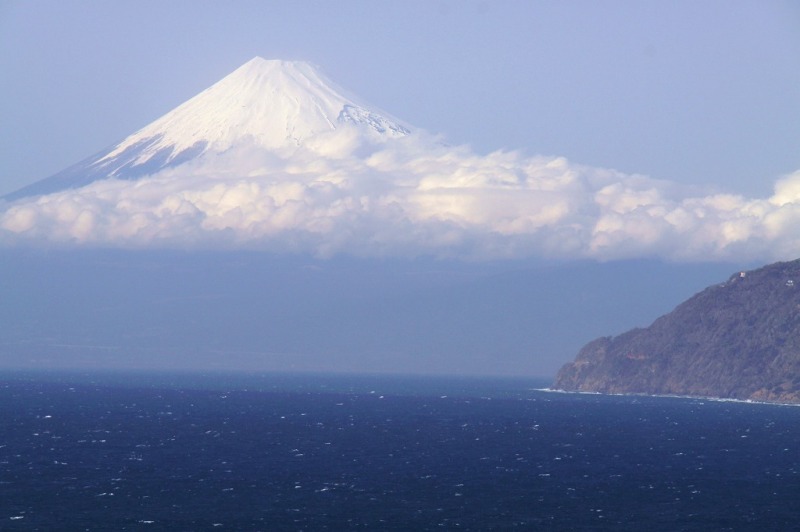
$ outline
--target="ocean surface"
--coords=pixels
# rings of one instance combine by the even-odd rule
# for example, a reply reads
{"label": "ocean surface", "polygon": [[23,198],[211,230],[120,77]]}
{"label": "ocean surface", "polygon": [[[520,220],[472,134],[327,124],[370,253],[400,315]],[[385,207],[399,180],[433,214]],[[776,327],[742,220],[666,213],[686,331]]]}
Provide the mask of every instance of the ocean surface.
{"label": "ocean surface", "polygon": [[554,393],[537,390],[548,383],[529,380],[367,376],[103,373],[35,373],[1,372],[0,378],[0,530],[439,530],[797,530],[800,525],[800,407],[691,399]]}

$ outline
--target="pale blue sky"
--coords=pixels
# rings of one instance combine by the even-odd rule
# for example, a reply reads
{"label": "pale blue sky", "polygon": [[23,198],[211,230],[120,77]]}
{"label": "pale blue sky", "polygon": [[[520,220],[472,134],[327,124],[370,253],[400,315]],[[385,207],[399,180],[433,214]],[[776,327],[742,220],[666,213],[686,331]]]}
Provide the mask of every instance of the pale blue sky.
{"label": "pale blue sky", "polygon": [[[217,347],[248,364],[271,369],[489,373],[551,375],[592,338],[646,325],[696,291],[758,261],[796,256],[799,172],[770,203],[703,198],[698,231],[691,216],[699,202],[683,195],[649,198],[670,188],[628,176],[635,173],[699,187],[698,198],[716,190],[766,199],[778,177],[800,169],[800,3],[785,1],[486,1],[419,1],[281,2],[0,0],[0,195],[53,174],[117,142],[219,80],[253,57],[311,60],[340,85],[403,120],[484,154],[503,148],[566,157],[572,162],[623,171],[620,187],[578,189],[565,224],[543,224],[546,238],[534,241],[526,263],[431,262],[426,247],[416,251],[426,260],[351,260],[344,252],[330,261],[313,261],[299,254],[283,263],[269,254],[214,255],[148,252],[9,252],[0,263],[8,294],[0,305],[0,334],[8,340],[0,366],[148,364],[197,366],[195,349],[205,349],[211,364],[219,364]],[[592,253],[592,247],[556,256],[597,258],[682,257],[688,262],[548,263],[546,251],[563,239],[557,229],[583,227],[589,235],[604,220],[598,210],[622,224],[608,228],[610,253]],[[620,221],[614,206],[639,196],[652,208]],[[665,231],[659,221],[670,210],[684,215],[672,221],[678,229]],[[98,348],[69,354],[57,347],[65,344]],[[697,234],[708,241],[682,254]],[[406,230],[400,225],[378,234],[394,235]],[[496,231],[482,230],[474,235],[495,239]],[[33,217],[21,208],[12,222]],[[716,245],[726,252],[715,257],[706,253]],[[747,216],[736,218],[737,205],[746,206]],[[698,262],[723,258],[727,264]]]}
{"label": "pale blue sky", "polygon": [[355,2],[49,1],[26,2],[4,0],[0,2],[0,195],[47,176],[118,141],[218,80],[252,57],[303,59],[317,63],[330,77],[368,101],[417,126],[446,136],[454,144],[467,143],[483,154],[499,148],[523,149],[528,154],[560,155],[577,162],[759,197],[769,196],[775,179],[800,167],[800,3],[787,1],[623,2],[453,2],[449,1]]}

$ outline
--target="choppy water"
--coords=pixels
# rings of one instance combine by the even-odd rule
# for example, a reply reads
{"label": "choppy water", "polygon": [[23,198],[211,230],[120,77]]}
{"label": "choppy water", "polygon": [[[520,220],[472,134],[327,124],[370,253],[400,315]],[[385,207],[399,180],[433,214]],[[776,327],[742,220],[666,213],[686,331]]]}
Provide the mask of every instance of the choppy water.
{"label": "choppy water", "polygon": [[692,530],[793,529],[800,520],[800,408],[687,399],[558,394],[533,390],[542,384],[516,380],[420,379],[393,377],[264,376],[260,377],[133,375],[26,375],[0,374],[0,529],[51,530],[236,530],[447,529]]}

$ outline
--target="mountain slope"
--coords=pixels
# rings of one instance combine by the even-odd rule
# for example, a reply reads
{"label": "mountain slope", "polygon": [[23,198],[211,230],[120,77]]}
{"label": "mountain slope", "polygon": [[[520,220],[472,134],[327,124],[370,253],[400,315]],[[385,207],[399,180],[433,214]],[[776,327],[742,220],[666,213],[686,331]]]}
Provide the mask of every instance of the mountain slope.
{"label": "mountain slope", "polygon": [[322,75],[310,63],[261,59],[256,57],[210,87],[109,149],[100,152],[59,173],[9,194],[4,199],[11,200],[84,186],[97,180],[112,178],[131,180],[190,161],[206,153],[222,153],[235,147],[245,145],[271,151],[290,150],[319,135],[355,127],[360,134],[384,137],[396,137],[408,134],[411,130],[408,126],[378,110],[358,101]]}
{"label": "mountain slope", "polygon": [[736,273],[725,283],[707,288],[646,328],[633,330],[613,338],[607,337],[594,340],[581,349],[574,362],[565,365],[560,371],[553,386],[561,390],[615,393],[672,394],[784,402],[800,402],[800,259],[792,262],[776,263],[754,271]]}

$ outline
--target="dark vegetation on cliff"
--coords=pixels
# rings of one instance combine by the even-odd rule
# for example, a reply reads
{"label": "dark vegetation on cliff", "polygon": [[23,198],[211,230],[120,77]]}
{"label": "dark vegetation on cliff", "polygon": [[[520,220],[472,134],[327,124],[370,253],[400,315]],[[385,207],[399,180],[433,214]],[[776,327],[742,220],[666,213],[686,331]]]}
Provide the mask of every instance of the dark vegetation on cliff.
{"label": "dark vegetation on cliff", "polygon": [[753,271],[735,273],[724,283],[706,288],[646,328],[633,330],[617,336],[596,339],[581,349],[574,362],[566,364],[559,372],[553,387],[561,390],[615,393],[668,394],[800,403],[800,260],[769,265]]}

